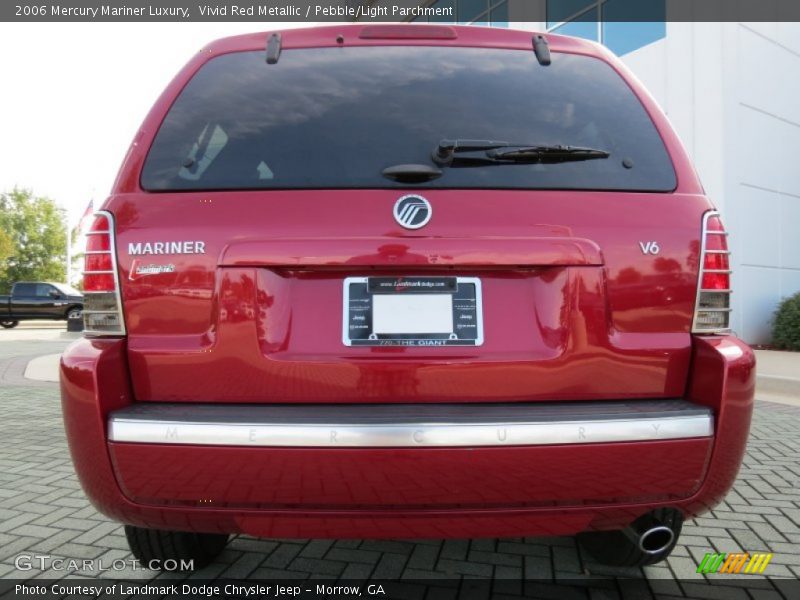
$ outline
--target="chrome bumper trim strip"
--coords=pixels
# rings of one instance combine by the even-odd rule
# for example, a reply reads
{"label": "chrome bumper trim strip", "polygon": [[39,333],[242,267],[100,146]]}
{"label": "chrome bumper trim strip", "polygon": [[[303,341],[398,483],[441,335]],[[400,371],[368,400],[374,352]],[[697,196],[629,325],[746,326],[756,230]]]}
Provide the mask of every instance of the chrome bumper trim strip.
{"label": "chrome bumper trim strip", "polygon": [[232,422],[228,420],[219,422],[205,422],[197,420],[138,418],[111,415],[109,419],[109,440],[114,442],[160,444],[281,447],[455,447],[518,446],[644,441],[707,437],[713,435],[714,424],[712,413],[701,414],[686,415],[613,417],[596,419],[503,421],[491,422],[453,422],[343,423]]}

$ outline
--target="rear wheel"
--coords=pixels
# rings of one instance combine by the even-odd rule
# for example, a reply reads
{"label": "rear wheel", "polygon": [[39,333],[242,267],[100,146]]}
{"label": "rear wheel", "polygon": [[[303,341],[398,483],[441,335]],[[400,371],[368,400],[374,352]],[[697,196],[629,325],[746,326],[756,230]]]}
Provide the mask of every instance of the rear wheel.
{"label": "rear wheel", "polygon": [[129,546],[133,554],[145,567],[157,570],[182,571],[192,571],[209,565],[224,549],[228,540],[228,535],[187,532],[180,532],[149,529],[126,525],[125,532]]}
{"label": "rear wheel", "polygon": [[19,323],[19,321],[15,320],[3,320],[1,321],[0,322],[0,327],[7,329],[10,329],[16,327]]}
{"label": "rear wheel", "polygon": [[683,518],[682,514],[673,508],[658,509],[639,518],[630,526],[624,530],[584,532],[577,536],[578,541],[594,559],[603,564],[611,566],[644,566],[657,563],[667,558],[676,545],[682,528]]}

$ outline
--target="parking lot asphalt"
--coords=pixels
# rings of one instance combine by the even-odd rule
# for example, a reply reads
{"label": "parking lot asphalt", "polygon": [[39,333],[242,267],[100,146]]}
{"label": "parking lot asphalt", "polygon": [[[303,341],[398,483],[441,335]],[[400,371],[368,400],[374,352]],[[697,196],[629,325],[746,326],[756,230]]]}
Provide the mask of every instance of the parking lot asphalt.
{"label": "parking lot asphalt", "polygon": [[[639,582],[636,597],[681,598],[760,599],[789,597],[785,583],[800,580],[800,418],[800,406],[757,401],[747,456],[734,489],[714,511],[685,524],[679,544],[667,562],[641,569],[614,569],[595,564],[570,538],[535,538],[403,541],[348,540],[272,540],[237,536],[214,564],[189,576],[202,579],[233,578],[292,579],[296,578],[446,580],[451,583],[480,578],[490,578],[493,597],[537,597],[618,598],[631,596],[622,583]],[[121,526],[98,513],[85,498],[72,468],[63,431],[57,383],[26,380],[23,371],[33,357],[61,352],[70,341],[47,335],[42,339],[0,339],[0,488],[0,579],[60,578],[70,574],[94,578],[110,577],[143,580],[188,577],[181,574],[161,574],[145,570],[112,571],[65,571],[17,570],[14,562],[20,555],[41,554],[67,559],[103,559],[104,564],[130,556]],[[773,552],[773,557],[763,575],[723,576],[696,574],[697,566],[707,552]]]}

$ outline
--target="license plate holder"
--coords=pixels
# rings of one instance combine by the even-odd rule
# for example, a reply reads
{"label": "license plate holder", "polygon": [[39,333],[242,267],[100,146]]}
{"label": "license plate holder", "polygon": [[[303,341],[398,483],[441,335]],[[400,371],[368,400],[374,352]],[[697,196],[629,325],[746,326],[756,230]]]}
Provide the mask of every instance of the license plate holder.
{"label": "license plate holder", "polygon": [[343,343],[347,346],[480,346],[483,342],[482,304],[481,280],[474,277],[446,277],[405,276],[401,277],[347,277],[343,284]]}

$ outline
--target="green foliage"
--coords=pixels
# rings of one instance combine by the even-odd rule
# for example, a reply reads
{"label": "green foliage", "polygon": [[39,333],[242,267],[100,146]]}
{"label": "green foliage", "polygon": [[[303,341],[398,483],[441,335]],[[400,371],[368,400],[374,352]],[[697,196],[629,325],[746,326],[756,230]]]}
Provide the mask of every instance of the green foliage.
{"label": "green foliage", "polygon": [[14,189],[10,192],[0,194],[0,231],[11,243],[9,255],[3,256],[3,242],[0,236],[0,293],[8,293],[14,282],[24,280],[65,282],[66,228],[64,222],[64,211],[50,198],[34,196],[31,190]]}
{"label": "green foliage", "polygon": [[773,343],[777,348],[800,351],[800,291],[792,296],[784,299],[779,305],[775,313],[773,323]]}
{"label": "green foliage", "polygon": [[83,279],[81,275],[76,282],[76,273],[80,273],[84,265],[85,254],[84,249],[85,242],[81,236],[81,228],[80,223],[71,230],[70,239],[72,243],[70,257],[71,267],[68,279],[67,278],[66,283],[79,290],[83,291]]}
{"label": "green foliage", "polygon": [[7,262],[14,252],[14,245],[10,236],[2,229],[0,229],[0,280],[3,277],[7,268]]}

